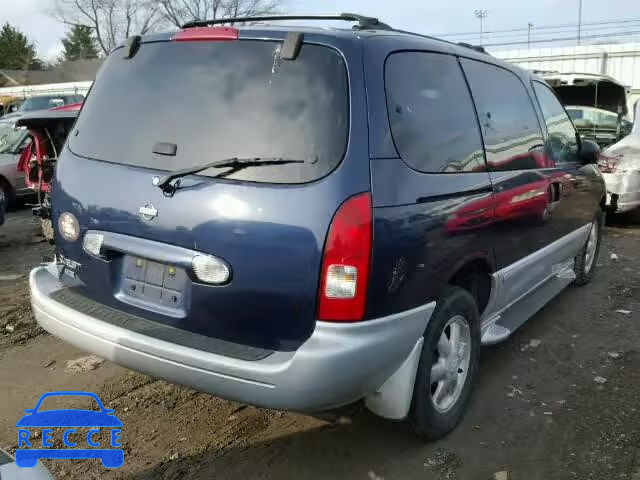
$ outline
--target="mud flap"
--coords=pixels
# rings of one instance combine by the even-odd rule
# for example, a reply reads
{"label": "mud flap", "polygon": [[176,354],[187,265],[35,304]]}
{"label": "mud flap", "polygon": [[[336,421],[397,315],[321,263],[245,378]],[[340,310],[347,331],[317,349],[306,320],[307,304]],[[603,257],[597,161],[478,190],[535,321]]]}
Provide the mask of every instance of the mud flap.
{"label": "mud flap", "polygon": [[420,337],[409,356],[405,360],[398,370],[383,384],[377,392],[365,398],[365,404],[370,411],[384,418],[395,420],[401,420],[407,417],[411,404],[417,370],[424,342],[424,338]]}

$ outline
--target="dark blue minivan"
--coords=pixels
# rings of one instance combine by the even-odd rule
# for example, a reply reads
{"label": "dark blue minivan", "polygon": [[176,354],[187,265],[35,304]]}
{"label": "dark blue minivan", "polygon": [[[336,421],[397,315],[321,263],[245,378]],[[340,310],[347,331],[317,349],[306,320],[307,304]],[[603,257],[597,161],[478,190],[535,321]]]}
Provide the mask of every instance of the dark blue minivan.
{"label": "dark blue minivan", "polygon": [[[587,283],[594,274],[603,228],[604,183],[596,166],[598,147],[580,138],[561,104],[545,81],[476,49],[393,29],[375,19],[347,14],[333,18],[354,23],[351,29],[256,25],[238,28],[215,21],[192,22],[176,32],[132,38],[111,53],[101,69],[57,164],[52,201],[57,250],[56,262],[36,268],[30,276],[33,310],[40,326],[76,346],[142,372],[229,399],[265,407],[310,412],[321,411],[363,400],[373,412],[390,419],[406,419],[419,435],[436,439],[453,429],[462,415],[477,375],[480,345],[501,342],[567,285]],[[234,25],[281,18],[234,19]]]}

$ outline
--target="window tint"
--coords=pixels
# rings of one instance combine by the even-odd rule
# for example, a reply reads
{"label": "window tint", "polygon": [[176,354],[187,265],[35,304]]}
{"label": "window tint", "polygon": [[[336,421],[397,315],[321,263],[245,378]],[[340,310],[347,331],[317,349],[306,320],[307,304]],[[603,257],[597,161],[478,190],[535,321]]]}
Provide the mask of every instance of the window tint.
{"label": "window tint", "polygon": [[[143,44],[133,58],[124,60],[120,49],[108,58],[99,73],[76,124],[78,135],[70,137],[68,145],[74,153],[94,159],[164,170],[177,170],[231,157],[252,157],[297,159],[305,162],[232,170],[210,169],[199,174],[214,176],[224,172],[229,179],[276,183],[303,183],[321,178],[333,170],[341,161],[346,149],[349,127],[348,83],[345,63],[340,53],[328,47],[304,44],[295,61],[281,61],[279,53],[282,46],[280,42],[241,40],[230,42],[159,42]],[[176,156],[153,154],[153,148],[159,141],[177,145]]]}
{"label": "window tint", "polygon": [[578,147],[575,128],[561,104],[553,92],[549,87],[538,82],[533,82],[534,89],[544,117],[548,132],[551,155],[555,163],[559,163],[576,162]]}
{"label": "window tint", "polygon": [[486,148],[487,161],[490,171],[505,171],[544,168],[549,166],[544,147],[544,143],[539,123],[529,96],[524,86],[518,77],[508,70],[481,62],[463,59],[462,63],[469,82],[478,113]]}
{"label": "window tint", "polygon": [[444,172],[448,173],[480,171],[485,170],[484,156],[477,121],[468,89],[459,65],[455,57],[447,55],[419,52],[403,52],[394,54],[387,59],[385,77],[388,113],[394,141],[399,154],[410,167],[423,172]]}

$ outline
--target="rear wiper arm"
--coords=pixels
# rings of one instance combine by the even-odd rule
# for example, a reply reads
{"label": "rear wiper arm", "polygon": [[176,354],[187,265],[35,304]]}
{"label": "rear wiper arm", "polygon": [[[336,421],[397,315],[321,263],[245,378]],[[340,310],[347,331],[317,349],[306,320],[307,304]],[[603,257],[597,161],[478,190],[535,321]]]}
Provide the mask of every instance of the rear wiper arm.
{"label": "rear wiper arm", "polygon": [[155,176],[153,184],[158,187],[164,190],[167,185],[174,180],[180,178],[197,173],[212,168],[232,168],[237,170],[254,166],[261,166],[278,165],[296,163],[305,163],[305,160],[280,158],[279,157],[263,158],[259,157],[243,158],[233,157],[195,166],[173,171],[159,178]]}

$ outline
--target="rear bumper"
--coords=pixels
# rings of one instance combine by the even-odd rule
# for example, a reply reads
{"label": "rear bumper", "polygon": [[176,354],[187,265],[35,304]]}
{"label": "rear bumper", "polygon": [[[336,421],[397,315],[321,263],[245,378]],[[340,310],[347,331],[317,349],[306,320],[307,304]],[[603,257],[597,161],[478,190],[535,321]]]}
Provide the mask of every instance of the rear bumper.
{"label": "rear bumper", "polygon": [[318,322],[311,337],[296,352],[276,352],[261,360],[248,361],[227,357],[164,341],[106,323],[55,301],[49,295],[64,287],[58,280],[54,266],[34,268],[30,276],[32,305],[37,322],[47,331],[81,349],[97,354],[114,362],[147,374],[228,399],[269,408],[303,411],[320,411],[344,405],[375,393],[404,363],[419,342],[435,307],[435,303],[387,317],[354,324]]}
{"label": "rear bumper", "polygon": [[613,213],[622,213],[630,211],[636,208],[640,207],[640,174],[636,173],[631,173],[620,175],[609,173],[603,173],[603,177],[605,181],[607,190],[607,205]]}

